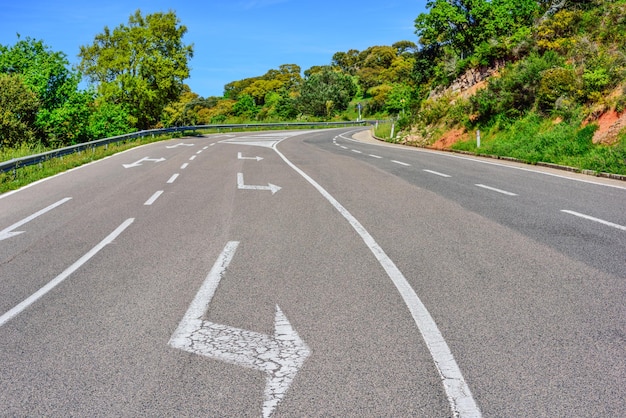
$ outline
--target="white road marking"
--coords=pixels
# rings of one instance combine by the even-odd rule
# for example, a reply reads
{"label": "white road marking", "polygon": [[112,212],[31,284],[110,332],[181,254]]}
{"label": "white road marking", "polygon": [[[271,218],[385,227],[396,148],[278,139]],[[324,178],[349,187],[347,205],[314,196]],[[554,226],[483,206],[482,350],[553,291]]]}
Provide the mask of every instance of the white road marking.
{"label": "white road marking", "polygon": [[202,150],[200,150],[196,152],[196,155],[200,154],[204,151]]}
{"label": "white road marking", "polygon": [[506,195],[511,196],[517,196],[517,194],[503,190],[496,188],[488,186],[481,184],[475,184],[475,186],[492,191]]}
{"label": "white road marking", "polygon": [[209,148],[209,147],[210,146],[206,146],[201,149],[205,150]]}
{"label": "white road marking", "polygon": [[244,182],[243,173],[237,173],[237,181],[238,189],[243,190],[264,190],[271,191],[272,195],[279,191],[281,187],[270,183],[266,186],[256,185],[245,185]]}
{"label": "white road marking", "polygon": [[347,150],[348,148],[348,147],[340,145],[340,148]]}
{"label": "white road marking", "polygon": [[22,220],[0,231],[0,241],[20,234],[25,231],[12,231],[17,228],[23,225],[40,216],[55,208],[72,199],[68,197],[59,201],[44,208]]}
{"label": "white road marking", "polygon": [[190,157],[189,160],[192,161],[196,158],[196,155],[194,155]]}
{"label": "white road marking", "polygon": [[1,316],[0,317],[0,327],[26,309],[36,301],[42,297],[62,282],[80,267],[83,265],[103,248],[110,243],[126,229],[129,225],[133,223],[134,218],[129,218],[103,240],[87,253],[55,278],[19,304]]}
{"label": "white road marking", "polygon": [[394,163],[404,166],[411,166],[410,164],[395,160],[390,160]]}
{"label": "white road marking", "polygon": [[179,147],[180,146],[188,146],[186,147],[194,146],[194,144],[179,143],[171,146],[166,146],[166,148],[170,149]]}
{"label": "white road marking", "polygon": [[561,212],[562,212],[576,216],[582,218],[596,222],[618,229],[625,231],[626,231],[626,226],[624,226],[617,224],[604,220],[587,215],[573,211],[567,210],[561,210]]}
{"label": "white road marking", "polygon": [[167,182],[168,184],[172,184],[176,180],[179,175],[179,173],[174,173],[176,174],[173,174]]}
{"label": "white road marking", "polygon": [[170,346],[232,364],[265,372],[267,376],[263,407],[263,417],[271,416],[276,407],[284,397],[291,383],[307,358],[310,354],[310,349],[301,339],[277,305],[275,315],[275,332],[272,336],[214,323],[203,319],[216,290],[232,259],[239,243],[231,240],[224,248],[169,341]]}
{"label": "white road marking", "polygon": [[350,150],[355,153],[361,154],[362,152],[358,150],[354,149]]}
{"label": "white road marking", "polygon": [[448,178],[452,177],[451,176],[446,174],[431,170],[425,169],[422,171],[429,173],[443,177]]}
{"label": "white road marking", "polygon": [[304,178],[326,198],[330,203],[349,223],[359,235],[386,272],[398,290],[409,310],[430,352],[443,384],[452,411],[452,415],[456,417],[482,417],[480,410],[473,397],[470,390],[447,344],[432,317],[403,274],[361,223],[319,184],[285,157],[275,146],[275,151],[284,161]]}
{"label": "white road marking", "polygon": [[152,205],[160,196],[163,192],[164,191],[157,191],[143,204],[146,205]]}
{"label": "white road marking", "polygon": [[380,159],[383,157],[373,154],[368,154],[369,156],[375,158]]}
{"label": "white road marking", "polygon": [[243,160],[254,160],[259,161],[263,160],[263,158],[259,156],[251,157],[244,157],[241,152],[238,152],[238,159]]}
{"label": "white road marking", "polygon": [[142,163],[147,161],[156,163],[161,162],[167,160],[163,157],[154,159],[154,158],[145,157],[141,159],[133,163],[129,164],[123,164],[124,169],[125,168],[132,168],[137,167],[142,165]]}
{"label": "white road marking", "polygon": [[180,169],[183,170],[188,167],[188,163],[185,163],[181,165]]}

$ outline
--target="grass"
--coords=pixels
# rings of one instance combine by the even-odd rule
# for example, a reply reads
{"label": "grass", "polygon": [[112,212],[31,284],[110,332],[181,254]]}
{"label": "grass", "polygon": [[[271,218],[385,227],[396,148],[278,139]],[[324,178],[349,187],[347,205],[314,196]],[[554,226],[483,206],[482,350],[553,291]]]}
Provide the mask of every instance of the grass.
{"label": "grass", "polygon": [[[392,123],[390,122],[382,122],[378,123],[374,130],[374,135],[379,138],[392,142],[391,134],[392,128]],[[394,132],[394,136],[395,134],[397,132]]]}
{"label": "grass", "polygon": [[[153,137],[149,136],[93,148],[58,158],[52,158],[39,164],[21,167],[12,171],[0,173],[0,193],[2,193],[22,187],[36,181],[103,158],[137,146],[172,138],[172,135],[162,135]],[[49,150],[38,145],[34,147],[21,146],[20,148],[3,150],[0,154],[0,161],[4,161],[44,152]]]}
{"label": "grass", "polygon": [[531,164],[542,162],[568,166],[584,170],[590,170],[618,174],[626,174],[626,134],[622,135],[618,144],[612,146],[592,144],[592,139],[597,126],[592,124],[584,126],[578,121],[554,124],[551,120],[543,118],[535,114],[531,114],[504,127],[493,126],[481,133],[481,147],[477,148],[475,139],[454,144],[453,149],[468,151],[480,155],[492,155],[512,157]]}

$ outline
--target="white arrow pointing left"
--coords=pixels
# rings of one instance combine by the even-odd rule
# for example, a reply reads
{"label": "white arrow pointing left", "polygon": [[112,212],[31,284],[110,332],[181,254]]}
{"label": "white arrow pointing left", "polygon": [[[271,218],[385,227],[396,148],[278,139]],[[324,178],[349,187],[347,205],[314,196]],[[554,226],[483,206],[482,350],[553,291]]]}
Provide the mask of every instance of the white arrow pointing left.
{"label": "white arrow pointing left", "polygon": [[232,364],[258,370],[267,373],[267,378],[262,412],[264,417],[269,417],[283,398],[295,376],[310,353],[310,349],[301,339],[278,306],[276,306],[275,323],[275,332],[272,336],[214,323],[203,319],[217,287],[233,257],[239,242],[231,241],[226,246],[207,277],[170,340],[169,345],[189,352],[205,356]]}
{"label": "white arrow pointing left", "polygon": [[156,163],[160,162],[165,161],[165,158],[152,159],[148,157],[145,157],[133,163],[129,164],[123,164],[124,169],[125,168],[131,168],[139,166],[143,165],[140,163],[147,161],[156,162]]}
{"label": "white arrow pointing left", "polygon": [[238,189],[243,190],[264,190],[271,191],[272,195],[279,191],[281,187],[270,183],[266,186],[258,185],[248,185],[244,184],[243,173],[238,173],[237,176]]}
{"label": "white arrow pointing left", "polygon": [[72,199],[67,197],[43,209],[12,225],[0,231],[0,241],[20,234],[25,231],[12,231],[49,211]]}
{"label": "white arrow pointing left", "polygon": [[171,149],[176,148],[180,146],[186,146],[188,147],[193,146],[196,144],[179,143],[178,144],[170,146],[166,146],[166,148]]}

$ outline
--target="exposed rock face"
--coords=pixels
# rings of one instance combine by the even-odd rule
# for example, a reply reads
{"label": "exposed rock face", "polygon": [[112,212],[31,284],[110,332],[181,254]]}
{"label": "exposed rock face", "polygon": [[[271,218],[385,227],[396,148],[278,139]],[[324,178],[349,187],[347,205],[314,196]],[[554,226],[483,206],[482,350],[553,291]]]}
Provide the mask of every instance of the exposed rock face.
{"label": "exposed rock face", "polygon": [[621,131],[626,128],[626,111],[619,114],[613,110],[604,113],[595,121],[599,126],[598,130],[595,133],[593,139],[593,143],[600,144],[612,144],[616,142]]}
{"label": "exposed rock face", "polygon": [[461,94],[475,85],[485,80],[489,77],[495,74],[502,68],[505,66],[506,61],[499,61],[490,67],[471,68],[455,80],[453,81],[451,85],[446,88],[438,88],[431,91],[429,95],[429,99],[437,99],[447,93],[457,94]]}

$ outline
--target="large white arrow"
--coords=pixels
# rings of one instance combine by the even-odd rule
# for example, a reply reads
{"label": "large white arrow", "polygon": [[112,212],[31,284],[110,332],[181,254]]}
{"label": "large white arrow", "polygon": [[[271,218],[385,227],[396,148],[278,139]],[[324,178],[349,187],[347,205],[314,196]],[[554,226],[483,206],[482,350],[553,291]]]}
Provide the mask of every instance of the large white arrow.
{"label": "large white arrow", "polygon": [[301,339],[278,306],[276,306],[275,323],[275,332],[273,336],[213,323],[203,318],[220,281],[232,259],[239,243],[231,240],[226,246],[214,265],[170,340],[169,345],[186,351],[229,363],[266,372],[267,378],[262,412],[264,417],[269,417],[283,398],[295,376],[310,353],[310,349]]}
{"label": "large white arrow", "polygon": [[266,186],[256,185],[245,185],[244,182],[243,173],[237,173],[237,179],[238,189],[245,190],[266,190],[270,191],[274,194],[279,191],[281,187],[270,183]]}
{"label": "large white arrow", "polygon": [[243,157],[241,152],[238,152],[238,159],[243,160],[254,160],[259,161],[263,160],[263,158],[259,156],[251,157]]}
{"label": "large white arrow", "polygon": [[131,168],[139,166],[143,165],[141,163],[146,161],[150,161],[158,163],[159,162],[165,161],[165,158],[152,159],[148,157],[145,157],[133,163],[129,164],[123,164],[124,169],[125,168]]}
{"label": "large white arrow", "polygon": [[12,225],[0,231],[0,241],[20,234],[25,231],[12,231],[49,211],[72,199],[67,197],[43,209]]}

